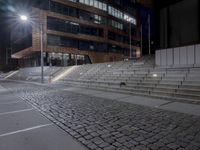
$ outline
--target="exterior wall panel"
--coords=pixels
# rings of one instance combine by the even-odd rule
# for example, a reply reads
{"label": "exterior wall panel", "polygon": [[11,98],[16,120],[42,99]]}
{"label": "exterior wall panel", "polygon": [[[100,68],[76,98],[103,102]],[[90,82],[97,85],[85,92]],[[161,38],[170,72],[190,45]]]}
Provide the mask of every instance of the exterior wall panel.
{"label": "exterior wall panel", "polygon": [[173,65],[173,49],[168,49],[166,50],[167,52],[167,59],[166,57],[167,61],[167,64],[168,66]]}
{"label": "exterior wall panel", "polygon": [[180,65],[180,49],[178,48],[174,48],[174,65]]}
{"label": "exterior wall panel", "polygon": [[187,49],[187,56],[188,64],[193,65],[191,64],[195,64],[195,58],[194,60],[195,56],[195,47],[193,46],[188,46]]}
{"label": "exterior wall panel", "polygon": [[160,66],[161,64],[161,52],[162,51],[158,50],[156,52],[156,65]]}
{"label": "exterior wall panel", "polygon": [[196,45],[195,48],[195,64],[200,65],[200,44],[198,45]]}
{"label": "exterior wall panel", "polygon": [[161,64],[162,66],[166,66],[167,64],[167,58],[166,60],[167,56],[166,50],[161,50]]}
{"label": "exterior wall panel", "polygon": [[187,63],[187,47],[181,47],[180,50],[180,65],[186,65]]}

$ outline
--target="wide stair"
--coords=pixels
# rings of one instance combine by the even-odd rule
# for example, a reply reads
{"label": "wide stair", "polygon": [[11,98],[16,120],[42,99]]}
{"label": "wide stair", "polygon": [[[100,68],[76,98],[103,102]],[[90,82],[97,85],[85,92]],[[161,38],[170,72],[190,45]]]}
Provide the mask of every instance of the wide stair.
{"label": "wide stair", "polygon": [[[7,79],[18,80],[24,81],[37,82],[41,82],[41,67],[32,67],[28,68],[22,68],[19,70],[13,72],[13,73],[6,77]],[[61,70],[65,68],[59,67],[44,67],[43,75],[44,79],[45,84],[46,83],[49,83],[53,77],[57,75],[61,71],[63,71]]]}
{"label": "wide stair", "polygon": [[58,83],[62,83],[63,84],[89,88],[107,91],[112,91],[130,94],[140,95],[161,98],[178,100],[183,101],[190,101],[196,103],[200,102],[200,68],[155,68],[152,64],[148,64],[140,62],[135,62],[129,61],[125,62],[121,61],[121,62],[106,63],[89,65],[85,65],[76,67],[71,73],[60,79]]}

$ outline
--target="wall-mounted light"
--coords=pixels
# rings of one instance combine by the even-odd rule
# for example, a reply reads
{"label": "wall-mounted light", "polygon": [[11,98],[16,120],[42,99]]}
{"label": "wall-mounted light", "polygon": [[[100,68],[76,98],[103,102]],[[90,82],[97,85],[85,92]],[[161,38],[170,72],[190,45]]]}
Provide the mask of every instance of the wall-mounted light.
{"label": "wall-mounted light", "polygon": [[157,77],[158,75],[157,74],[153,74],[153,77]]}
{"label": "wall-mounted light", "polygon": [[112,66],[109,64],[108,67],[109,68]]}

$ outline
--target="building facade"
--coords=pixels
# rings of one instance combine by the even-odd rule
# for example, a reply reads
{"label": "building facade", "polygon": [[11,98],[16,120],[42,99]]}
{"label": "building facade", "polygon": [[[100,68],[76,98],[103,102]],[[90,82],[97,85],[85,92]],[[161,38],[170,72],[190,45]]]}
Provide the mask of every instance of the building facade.
{"label": "building facade", "polygon": [[29,19],[30,26],[24,25],[20,31],[17,31],[18,29],[12,31],[11,42],[12,40],[12,58],[18,59],[21,66],[36,66],[40,65],[40,30],[37,29],[43,27],[43,42],[44,52],[43,54],[45,65],[54,66],[65,66],[77,64],[94,63],[113,61],[121,60],[130,57],[140,57],[140,22],[137,16],[136,6],[136,2],[132,0],[116,0],[112,1],[108,0],[45,0],[45,4],[31,6],[30,21]]}

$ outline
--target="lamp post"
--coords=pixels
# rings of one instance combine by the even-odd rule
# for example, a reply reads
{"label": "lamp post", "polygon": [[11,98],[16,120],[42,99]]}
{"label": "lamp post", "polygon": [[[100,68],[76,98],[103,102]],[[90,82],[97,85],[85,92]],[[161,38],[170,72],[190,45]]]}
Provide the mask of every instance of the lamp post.
{"label": "lamp post", "polygon": [[[40,53],[41,57],[41,61],[40,59],[41,67],[41,83],[44,83],[44,66],[43,51],[43,24],[41,23],[39,27],[38,27],[40,31],[40,43],[41,41],[40,45],[40,49],[41,55]],[[20,18],[23,22],[27,22],[28,21],[28,17],[25,15],[21,15]]]}
{"label": "lamp post", "polygon": [[148,18],[148,32],[149,46],[149,55],[151,55],[151,17],[149,13]]}
{"label": "lamp post", "polygon": [[130,27],[129,32],[129,41],[130,39],[129,44],[129,50],[130,48],[129,52],[129,56],[131,60],[132,54],[132,32],[131,27],[132,29],[131,22],[129,22],[129,29]]}

